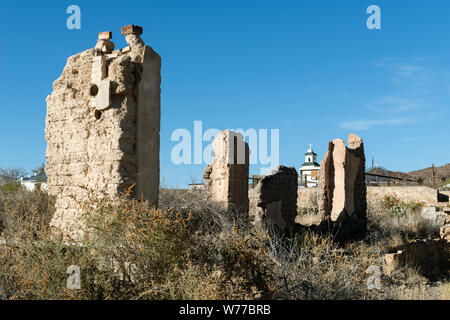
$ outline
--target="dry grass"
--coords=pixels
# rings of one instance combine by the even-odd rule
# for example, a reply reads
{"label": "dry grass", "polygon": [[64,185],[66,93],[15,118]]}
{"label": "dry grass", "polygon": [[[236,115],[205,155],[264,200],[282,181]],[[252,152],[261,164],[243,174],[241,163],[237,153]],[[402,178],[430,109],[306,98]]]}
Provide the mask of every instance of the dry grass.
{"label": "dry grass", "polygon": [[407,239],[426,238],[439,238],[439,232],[440,226],[439,222],[424,218],[421,214],[422,206],[420,203],[405,203],[394,197],[387,196],[379,203],[373,204],[369,207],[368,214],[369,228],[371,236],[377,239],[386,238],[401,239],[402,242]]}
{"label": "dry grass", "polygon": [[[19,190],[5,192],[0,191],[0,220],[2,237],[7,243],[0,246],[0,298],[5,299],[435,299],[448,297],[448,284],[443,283],[434,287],[424,284],[425,280],[412,268],[398,270],[389,276],[382,274],[382,290],[367,289],[367,268],[372,265],[382,266],[383,253],[393,242],[404,243],[404,234],[377,221],[370,222],[375,226],[367,241],[349,243],[340,247],[328,237],[307,233],[289,239],[276,233],[253,228],[239,212],[225,210],[208,200],[202,191],[161,190],[159,209],[151,208],[147,203],[123,198],[113,202],[105,199],[86,204],[86,222],[90,229],[90,238],[82,244],[69,244],[49,236],[48,223],[52,215],[51,199],[44,193]],[[67,267],[75,264],[81,268],[81,290],[70,290],[66,288]],[[396,228],[405,228],[401,223]]]}

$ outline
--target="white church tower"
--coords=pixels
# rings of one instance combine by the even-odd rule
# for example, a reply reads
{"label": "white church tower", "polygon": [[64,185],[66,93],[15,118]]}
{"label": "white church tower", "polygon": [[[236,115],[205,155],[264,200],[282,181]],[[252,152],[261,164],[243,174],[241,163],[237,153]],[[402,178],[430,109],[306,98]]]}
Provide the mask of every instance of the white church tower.
{"label": "white church tower", "polygon": [[317,162],[317,155],[312,149],[312,145],[310,145],[308,150],[305,154],[305,162],[299,170],[299,186],[306,187],[318,187],[318,181],[320,166]]}

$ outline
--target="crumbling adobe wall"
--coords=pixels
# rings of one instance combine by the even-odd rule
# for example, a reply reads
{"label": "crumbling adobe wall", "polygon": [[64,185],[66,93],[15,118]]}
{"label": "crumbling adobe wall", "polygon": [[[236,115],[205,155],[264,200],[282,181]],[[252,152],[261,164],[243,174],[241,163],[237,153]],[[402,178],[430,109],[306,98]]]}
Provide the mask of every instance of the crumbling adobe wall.
{"label": "crumbling adobe wall", "polygon": [[398,198],[400,201],[408,203],[420,203],[427,206],[432,206],[438,204],[438,191],[432,188],[424,186],[391,186],[387,187],[383,186],[367,186],[367,200],[371,206],[375,206],[379,204],[385,197],[389,196]]}
{"label": "crumbling adobe wall", "polygon": [[318,192],[318,188],[299,187],[298,189],[297,206],[299,210],[304,209],[312,209],[318,206],[318,200],[317,202]]}
{"label": "crumbling adobe wall", "polygon": [[[440,237],[450,243],[450,214],[448,214],[445,219],[444,222],[443,226],[440,229]],[[450,251],[450,248],[449,249]]]}
{"label": "crumbling adobe wall", "polygon": [[247,213],[249,204],[248,199],[249,160],[249,148],[242,135],[229,130],[224,130],[217,135],[213,141],[213,155],[214,161],[205,168],[203,177],[205,184],[205,190],[211,194],[211,200],[221,203],[226,209],[234,209],[241,213]]}
{"label": "crumbling adobe wall", "polygon": [[321,163],[321,168],[319,176],[318,197],[318,214],[316,218],[320,228],[326,228],[337,233],[336,238],[349,238],[362,236],[366,233],[367,215],[366,188],[365,177],[365,161],[364,146],[361,138],[351,133],[348,138],[348,147],[346,147],[344,141],[340,139],[336,139],[329,143],[328,151]]}
{"label": "crumbling adobe wall", "polygon": [[110,40],[112,35],[110,32],[100,33],[96,47],[77,54],[69,58],[62,74],[53,84],[53,92],[47,99],[46,136],[47,144],[46,161],[46,173],[48,177],[48,193],[56,197],[56,211],[51,223],[52,227],[68,238],[76,240],[83,238],[84,230],[79,203],[85,200],[107,196],[111,198],[117,197],[121,192],[131,188],[133,196],[146,200],[157,206],[159,187],[160,78],[161,58],[149,46],[145,46],[140,37],[143,28],[130,25],[121,29],[130,47],[113,51],[114,45]]}
{"label": "crumbling adobe wall", "polygon": [[[391,250],[392,252],[385,255],[384,258],[384,271],[389,274],[399,267],[408,266],[416,267],[420,273],[433,280],[437,280],[442,276],[450,276],[450,215],[446,215],[443,222],[443,225],[440,229],[440,239],[425,239],[413,240],[397,248]],[[443,215],[447,214],[445,210],[442,214]]]}
{"label": "crumbling adobe wall", "polygon": [[[401,202],[410,203],[420,203],[426,206],[438,206],[438,190],[424,186],[367,186],[366,191],[367,193],[366,198],[368,207],[371,208],[381,207],[381,204],[385,197],[390,196],[398,198]],[[300,187],[298,193],[298,208],[313,208],[316,204],[312,199],[318,196],[319,188],[308,188]]]}
{"label": "crumbling adobe wall", "polygon": [[406,266],[407,265],[416,267],[422,274],[431,279],[438,279],[442,275],[448,275],[450,264],[450,243],[442,239],[429,239],[425,240],[415,240],[395,249],[396,253],[389,253],[384,256],[384,271],[389,274],[398,267]]}
{"label": "crumbling adobe wall", "polygon": [[298,174],[296,169],[292,167],[278,166],[275,170],[261,179],[255,187],[250,190],[249,195],[250,202],[249,221],[257,225],[267,226],[274,225],[281,231],[293,232],[294,228],[294,224],[297,213],[297,204]]}

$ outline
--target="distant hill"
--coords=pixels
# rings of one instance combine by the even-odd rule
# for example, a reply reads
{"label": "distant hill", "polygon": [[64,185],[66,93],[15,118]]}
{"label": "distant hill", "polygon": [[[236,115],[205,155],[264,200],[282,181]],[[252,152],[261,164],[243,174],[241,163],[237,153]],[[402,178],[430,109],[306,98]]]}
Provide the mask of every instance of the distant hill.
{"label": "distant hill", "polygon": [[[429,184],[432,183],[432,169],[431,167],[423,169],[409,172],[408,171],[408,175],[419,178],[422,178],[425,184]],[[446,181],[450,176],[450,163],[440,167],[435,167],[436,183],[439,184]]]}
{"label": "distant hill", "polygon": [[396,171],[392,171],[385,168],[379,167],[378,167],[369,170],[366,172],[374,174],[387,176],[400,178],[407,179],[411,179],[411,175],[410,177],[407,173]]}
{"label": "distant hill", "polygon": [[[421,180],[424,185],[432,186],[433,183],[432,178],[432,169],[431,167],[419,170],[417,170],[405,173],[406,172],[393,171],[380,167],[368,170],[367,173],[369,173],[387,176],[400,178],[410,180]],[[437,185],[441,184],[450,178],[450,163],[440,167],[435,167],[435,180]],[[368,180],[376,180],[373,176]]]}

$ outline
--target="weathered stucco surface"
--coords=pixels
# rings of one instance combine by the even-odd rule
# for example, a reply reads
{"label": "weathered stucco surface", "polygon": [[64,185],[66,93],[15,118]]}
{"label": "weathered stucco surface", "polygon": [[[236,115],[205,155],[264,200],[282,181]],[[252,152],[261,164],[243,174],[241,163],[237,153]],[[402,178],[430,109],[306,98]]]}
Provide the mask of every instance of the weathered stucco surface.
{"label": "weathered stucco surface", "polygon": [[217,135],[213,141],[213,155],[214,161],[205,168],[203,177],[205,184],[205,188],[210,194],[212,200],[221,203],[225,207],[229,209],[235,209],[242,213],[247,213],[249,204],[248,199],[249,160],[249,148],[242,135],[229,130],[224,130]]}
{"label": "weathered stucco surface", "polygon": [[449,213],[445,219],[444,224],[440,229],[440,237],[448,242],[450,242],[450,215]]}
{"label": "weathered stucco surface", "polygon": [[269,226],[275,226],[281,231],[293,232],[294,228],[295,218],[297,214],[297,202],[298,174],[295,168],[291,167],[279,166],[269,174],[263,177],[254,188],[250,189],[249,194],[250,204],[249,219],[254,225]]}
{"label": "weathered stucco surface", "polygon": [[299,187],[298,189],[297,206],[299,210],[304,209],[310,209],[317,208],[318,204],[317,198],[318,196],[318,188],[313,188]]}
{"label": "weathered stucco surface", "polygon": [[424,186],[393,186],[389,187],[379,186],[381,187],[374,186],[370,187],[370,185],[367,189],[367,195],[368,201],[373,202],[382,201],[386,196],[397,197],[400,201],[408,203],[420,203],[424,205],[436,205],[438,201],[438,191],[432,188]]}
{"label": "weathered stucco surface", "polygon": [[420,273],[432,279],[437,279],[442,275],[446,275],[450,267],[450,243],[442,239],[428,239],[426,240],[414,240],[409,242],[394,250],[394,253],[389,253],[384,256],[384,261],[383,270],[388,274],[400,267],[407,265],[416,267]]}
{"label": "weathered stucco surface", "polygon": [[[366,231],[367,212],[365,174],[365,159],[363,142],[357,135],[350,134],[348,139],[349,143],[347,148],[343,140],[337,139],[329,143],[328,151],[321,163],[321,168],[319,176],[318,197],[318,213],[313,218],[309,217],[305,223],[308,226],[315,225],[321,228],[327,228],[332,230],[344,238],[363,235]],[[303,224],[302,217],[298,217],[296,220],[299,224]]]}
{"label": "weathered stucco surface", "polygon": [[[407,203],[421,203],[427,206],[438,206],[438,190],[424,186],[367,186],[367,202],[371,204],[376,205],[387,196],[396,197],[401,201]],[[298,204],[299,208],[310,208],[315,205],[314,198],[318,196],[319,190],[318,188],[299,188],[298,195],[299,193]]]}
{"label": "weathered stucco surface", "polygon": [[136,198],[148,200],[153,204],[157,205],[159,186],[159,154],[161,58],[149,46],[145,46],[140,38],[143,29],[132,25],[122,29],[130,46],[121,50],[112,51],[113,45],[108,43],[111,36],[101,32],[97,47],[77,54],[69,58],[62,74],[53,84],[53,92],[47,99],[46,136],[47,144],[46,161],[46,173],[48,177],[48,193],[56,197],[56,211],[51,223],[52,227],[63,234],[66,238],[79,239],[83,237],[84,231],[79,203],[90,198],[115,197],[131,187]]}

